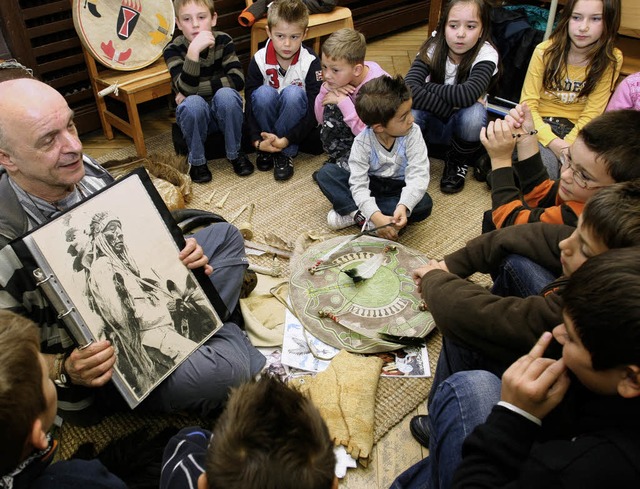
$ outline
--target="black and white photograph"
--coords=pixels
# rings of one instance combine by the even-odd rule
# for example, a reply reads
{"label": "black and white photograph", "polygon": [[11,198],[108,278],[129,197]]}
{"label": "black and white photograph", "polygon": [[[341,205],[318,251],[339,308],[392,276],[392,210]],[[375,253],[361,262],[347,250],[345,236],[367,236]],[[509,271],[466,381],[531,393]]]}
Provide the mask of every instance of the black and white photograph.
{"label": "black and white photograph", "polygon": [[46,276],[50,276],[65,299],[74,310],[68,316],[75,316],[83,338],[76,338],[81,344],[104,339],[111,341],[117,352],[116,373],[114,380],[132,408],[146,397],[162,380],[220,327],[222,323],[196,277],[178,258],[179,248],[140,178],[135,174],[124,179],[28,235],[24,240]]}

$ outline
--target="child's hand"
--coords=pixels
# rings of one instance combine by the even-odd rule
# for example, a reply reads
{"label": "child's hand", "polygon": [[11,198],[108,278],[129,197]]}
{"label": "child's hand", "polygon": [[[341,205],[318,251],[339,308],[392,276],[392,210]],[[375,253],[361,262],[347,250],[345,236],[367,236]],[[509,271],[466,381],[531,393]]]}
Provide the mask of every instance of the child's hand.
{"label": "child's hand", "polygon": [[357,88],[349,84],[342,87],[332,88],[327,87],[329,91],[328,91],[323,100],[322,103],[323,106],[330,104],[338,104],[347,97],[353,93]]}
{"label": "child's hand", "polygon": [[[394,220],[392,216],[383,215],[381,211],[376,211],[371,217],[371,221],[376,228],[390,224],[393,224]],[[390,240],[396,241],[398,237],[397,229],[393,226],[388,226],[377,231],[377,235],[382,238]]]}
{"label": "child's hand", "polygon": [[271,133],[265,132],[261,132],[260,136],[262,137],[262,141],[260,144],[260,150],[265,152],[269,152],[271,153],[280,151],[281,150],[274,145],[277,136]]}
{"label": "child's hand", "polygon": [[266,132],[261,132],[262,141],[260,144],[260,150],[266,152],[272,153],[279,152],[286,148],[289,144],[289,140],[285,137],[279,137],[275,134]]}
{"label": "child's hand", "polygon": [[562,151],[570,145],[563,139],[561,138],[555,138],[549,143],[547,147],[552,150],[558,160],[561,160],[562,155]]}
{"label": "child's hand", "polygon": [[516,141],[512,134],[512,129],[508,122],[504,120],[490,121],[486,128],[482,127],[480,135],[480,141],[486,149],[491,159],[492,170],[499,168],[512,167],[512,154],[515,147]]}
{"label": "child's hand", "polygon": [[203,30],[198,33],[193,39],[190,44],[187,53],[187,57],[193,61],[197,61],[201,52],[208,48],[214,47],[215,43],[214,33],[210,30]]}
{"label": "child's hand", "polygon": [[177,93],[175,97],[175,99],[176,105],[180,105],[186,98],[186,96],[185,95],[181,93]]}
{"label": "child's hand", "polygon": [[523,108],[527,107],[526,103],[516,105],[514,108],[510,109],[509,113],[505,116],[505,120],[509,123],[512,128],[516,129],[520,129],[524,122],[524,112]]}
{"label": "child's hand", "polygon": [[555,360],[541,357],[551,341],[553,335],[549,332],[545,332],[528,354],[522,357],[510,366],[502,376],[502,386],[501,399],[540,419],[542,419],[561,402],[569,386],[570,380],[563,359]]}
{"label": "child's hand", "polygon": [[408,222],[407,215],[407,209],[404,204],[399,204],[396,208],[394,212],[393,219],[396,229],[400,230],[406,226]]}
{"label": "child's hand", "polygon": [[418,293],[421,293],[422,291],[421,285],[423,276],[430,271],[438,269],[441,269],[447,272],[449,272],[448,268],[444,260],[440,261],[435,260],[431,259],[428,263],[412,271],[412,276],[413,280],[418,289]]}
{"label": "child's hand", "polygon": [[535,129],[534,120],[528,105],[524,102],[523,104],[518,104],[515,108],[511,109],[505,119],[513,129],[513,133],[517,135],[516,140],[517,143],[524,142],[524,140],[530,137],[530,133]]}

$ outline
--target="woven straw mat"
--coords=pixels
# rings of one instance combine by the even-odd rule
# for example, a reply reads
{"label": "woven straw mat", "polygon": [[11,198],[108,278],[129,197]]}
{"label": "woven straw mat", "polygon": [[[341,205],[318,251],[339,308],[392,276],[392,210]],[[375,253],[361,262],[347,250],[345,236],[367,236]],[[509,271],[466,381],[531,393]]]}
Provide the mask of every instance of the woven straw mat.
{"label": "woven straw mat", "polygon": [[[324,155],[314,156],[302,153],[294,159],[295,174],[290,181],[276,182],[271,172],[257,172],[247,177],[239,177],[235,175],[229,162],[225,159],[209,161],[209,167],[213,174],[213,181],[203,185],[192,185],[192,196],[189,207],[213,211],[230,220],[244,204],[256,203],[252,221],[253,241],[264,242],[266,234],[272,234],[292,245],[304,233],[323,237],[354,234],[355,227],[339,231],[330,231],[326,224],[326,216],[331,206],[312,179],[311,173],[321,167],[325,159]],[[431,180],[428,190],[434,202],[434,214],[424,221],[410,226],[400,239],[402,243],[423,253],[430,258],[440,259],[446,254],[464,246],[465,242],[479,234],[484,210],[490,208],[490,195],[484,184],[468,177],[464,191],[455,195],[443,195],[439,189],[439,180],[442,173],[443,161],[431,159]],[[378,442],[384,434],[426,399],[431,386],[431,378],[415,379],[381,378],[376,395],[375,424],[374,440]],[[63,429],[64,440],[62,458],[70,456],[83,441],[91,440],[100,452],[101,445],[143,426],[181,424],[178,418],[171,420],[155,415],[140,416],[133,413],[112,415],[94,428],[82,428],[66,425]],[[149,158],[155,153],[173,154],[171,135],[167,133],[150,138],[146,141]],[[433,374],[441,345],[441,336],[437,331],[432,333],[427,344]],[[132,146],[99,158],[100,162],[136,155]],[[251,256],[249,260],[258,265],[269,265],[272,258]],[[286,277],[289,272],[288,260],[280,260]],[[234,224],[239,225],[249,217],[246,212]],[[480,282],[487,282],[487,278],[479,275],[471,278]],[[186,424],[193,423],[193,418],[183,420]],[[222,207],[216,207],[228,195]]]}

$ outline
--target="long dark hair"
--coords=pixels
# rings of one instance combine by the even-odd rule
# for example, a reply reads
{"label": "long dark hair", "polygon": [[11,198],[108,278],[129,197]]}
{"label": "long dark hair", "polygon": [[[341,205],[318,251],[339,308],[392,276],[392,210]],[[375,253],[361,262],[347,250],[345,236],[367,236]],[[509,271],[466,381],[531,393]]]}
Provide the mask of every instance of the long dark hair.
{"label": "long dark hair", "polygon": [[[431,71],[430,80],[435,83],[443,84],[445,79],[446,63],[449,51],[445,36],[445,30],[451,8],[457,4],[464,3],[475,4],[477,8],[481,24],[482,34],[479,38],[475,46],[464,54],[459,64],[455,80],[456,84],[464,82],[468,77],[473,63],[484,43],[490,41],[490,5],[484,0],[452,0],[446,4],[439,20],[435,36],[428,38],[421,47],[418,56],[423,61],[429,66]],[[431,58],[427,54],[432,46],[434,46],[434,50]]]}
{"label": "long dark hair", "polygon": [[[616,58],[614,54],[616,36],[620,25],[621,0],[601,0],[603,4],[603,29],[601,37],[594,44],[589,55],[585,82],[579,93],[580,96],[588,96],[595,88],[609,66],[616,64]],[[571,45],[568,32],[568,28],[575,6],[579,0],[568,0],[563,10],[557,26],[549,37],[551,42],[543,57],[545,68],[543,80],[543,87],[548,90],[552,90],[562,85],[567,73],[568,56]],[[615,69],[611,81],[611,90],[613,90],[615,79]]]}

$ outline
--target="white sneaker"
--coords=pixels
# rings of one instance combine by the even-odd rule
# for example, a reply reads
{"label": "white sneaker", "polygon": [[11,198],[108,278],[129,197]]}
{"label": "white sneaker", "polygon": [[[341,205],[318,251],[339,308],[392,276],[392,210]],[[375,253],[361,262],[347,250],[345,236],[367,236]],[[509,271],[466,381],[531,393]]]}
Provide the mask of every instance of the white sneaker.
{"label": "white sneaker", "polygon": [[329,228],[333,230],[338,230],[353,226],[356,224],[352,215],[341,215],[332,209],[328,212],[327,219],[327,223]]}

